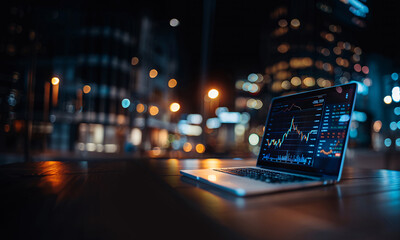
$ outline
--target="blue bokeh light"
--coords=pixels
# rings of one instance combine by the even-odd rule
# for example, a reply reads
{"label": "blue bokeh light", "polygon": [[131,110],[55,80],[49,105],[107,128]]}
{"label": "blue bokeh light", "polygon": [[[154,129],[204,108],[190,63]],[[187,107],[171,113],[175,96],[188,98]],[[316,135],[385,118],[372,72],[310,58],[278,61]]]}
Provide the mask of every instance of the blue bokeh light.
{"label": "blue bokeh light", "polygon": [[393,121],[394,122],[389,123],[391,124],[389,125],[391,130],[394,131],[397,129],[397,123]]}
{"label": "blue bokeh light", "polygon": [[396,107],[394,110],[394,114],[396,115],[400,115],[400,107]]}
{"label": "blue bokeh light", "polygon": [[398,73],[395,72],[391,74],[391,78],[395,81],[397,81],[399,77]]}
{"label": "blue bokeh light", "polygon": [[384,145],[387,147],[390,147],[392,143],[392,140],[390,138],[386,138],[384,141]]}
{"label": "blue bokeh light", "polygon": [[123,108],[128,108],[130,105],[131,104],[129,99],[126,98],[122,100],[121,104]]}

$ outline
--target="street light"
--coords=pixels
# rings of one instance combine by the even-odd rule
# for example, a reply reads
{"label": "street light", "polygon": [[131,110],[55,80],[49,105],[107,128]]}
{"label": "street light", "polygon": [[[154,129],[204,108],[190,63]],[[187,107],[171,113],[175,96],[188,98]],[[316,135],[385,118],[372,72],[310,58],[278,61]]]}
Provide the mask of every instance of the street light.
{"label": "street light", "polygon": [[180,104],[175,102],[170,105],[170,110],[171,112],[175,112],[179,111],[180,107]]}
{"label": "street light", "polygon": [[54,86],[59,84],[60,83],[60,79],[57,77],[53,77],[51,80],[52,85]]}
{"label": "street light", "polygon": [[176,102],[174,102],[170,104],[169,108],[171,112],[170,119],[171,123],[177,120],[177,114],[174,114],[180,110],[180,104]]}
{"label": "street light", "polygon": [[219,91],[216,89],[211,89],[210,91],[209,89],[208,96],[209,98],[214,99],[218,97],[219,95]]}
{"label": "street light", "polygon": [[213,88],[214,89],[209,90],[207,94],[204,98],[204,113],[203,115],[207,118],[208,113],[212,113],[217,106],[218,108],[219,102],[219,98],[218,100],[219,95],[219,91],[218,90]]}
{"label": "street light", "polygon": [[51,79],[51,83],[53,86],[53,91],[52,98],[53,96],[52,100],[53,106],[56,106],[58,102],[58,96],[60,80],[58,77],[54,77]]}
{"label": "street light", "polygon": [[[206,127],[206,120],[207,122],[211,116],[212,118],[214,110],[219,106],[219,92],[218,90],[213,88],[208,91],[207,95],[204,96],[204,103],[202,107],[202,114],[205,120],[202,124],[202,128],[205,129]],[[203,144],[207,144],[208,140],[208,138],[204,131],[203,130],[202,139]]]}

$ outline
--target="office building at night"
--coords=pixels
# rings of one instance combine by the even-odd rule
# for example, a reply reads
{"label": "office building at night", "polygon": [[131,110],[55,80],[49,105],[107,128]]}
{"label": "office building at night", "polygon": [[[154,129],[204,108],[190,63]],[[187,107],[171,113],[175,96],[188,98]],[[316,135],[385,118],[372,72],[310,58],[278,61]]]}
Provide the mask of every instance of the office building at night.
{"label": "office building at night", "polygon": [[[269,14],[262,34],[261,59],[265,68],[263,72],[249,74],[236,82],[236,87],[238,94],[236,101],[236,108],[249,111],[252,115],[250,134],[255,132],[260,138],[263,131],[258,130],[264,123],[267,113],[267,108],[272,97],[347,83],[354,80],[359,84],[356,109],[364,116],[369,110],[367,100],[368,89],[373,84],[369,74],[370,70],[367,65],[366,56],[359,44],[361,40],[356,38],[356,32],[362,32],[367,25],[368,7],[360,9],[355,13],[356,8],[346,1],[305,1],[301,2],[285,1],[276,5]],[[352,139],[357,136],[356,132],[358,127],[367,127],[363,133],[368,132],[368,123],[358,123],[357,118],[352,126]],[[357,139],[358,143],[352,143],[368,146],[370,137],[367,133],[367,135]],[[264,103],[264,109],[260,110]]]}
{"label": "office building at night", "polygon": [[[171,123],[169,104],[173,99],[174,87],[172,83],[168,86],[170,79],[174,79],[178,68],[177,55],[173,31],[164,31],[160,26],[159,20],[151,16],[140,14],[135,15],[95,9],[87,11],[72,8],[58,9],[54,7],[27,9],[12,7],[9,13],[17,19],[9,18],[10,36],[3,38],[3,51],[9,52],[4,60],[12,71],[2,73],[7,77],[7,81],[17,87],[4,86],[6,90],[13,89],[7,95],[10,103],[2,101],[7,112],[15,112],[11,115],[2,114],[2,125],[6,132],[18,137],[15,141],[23,143],[26,116],[22,114],[27,108],[31,108],[30,124],[32,125],[30,134],[36,139],[32,144],[33,149],[71,151],[117,153],[141,150],[145,151],[157,147],[165,146],[168,139],[168,132],[175,133],[177,128]],[[11,66],[13,62],[8,60],[24,55],[26,64],[22,64]],[[33,106],[24,106],[23,98],[27,99],[30,91]],[[35,75],[27,88],[26,83],[31,73]]]}

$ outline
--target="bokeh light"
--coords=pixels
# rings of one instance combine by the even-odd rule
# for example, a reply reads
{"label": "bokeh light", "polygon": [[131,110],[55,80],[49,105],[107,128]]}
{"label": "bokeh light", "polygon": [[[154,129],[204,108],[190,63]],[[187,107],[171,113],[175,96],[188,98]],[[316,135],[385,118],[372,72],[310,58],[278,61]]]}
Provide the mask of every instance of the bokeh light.
{"label": "bokeh light", "polygon": [[129,99],[126,98],[122,100],[121,103],[122,107],[124,108],[128,108],[129,107],[131,103]]}
{"label": "bokeh light", "polygon": [[149,73],[149,77],[152,78],[153,78],[157,77],[158,73],[159,72],[155,69],[151,69]]}
{"label": "bokeh light", "polygon": [[373,129],[375,132],[379,132],[381,130],[382,126],[382,122],[380,120],[376,120],[378,121],[375,121],[373,125]]}
{"label": "bokeh light", "polygon": [[299,20],[295,18],[296,19],[292,19],[291,21],[291,25],[293,28],[297,28],[300,27],[300,21]]}
{"label": "bokeh light", "polygon": [[131,65],[135,66],[136,65],[139,63],[139,59],[136,57],[132,57],[131,61]]}
{"label": "bokeh light", "polygon": [[287,27],[288,23],[287,20],[283,19],[281,19],[278,21],[278,25],[283,28],[286,27]]}
{"label": "bokeh light", "polygon": [[172,18],[169,23],[171,27],[177,27],[180,23],[178,19],[174,18]]}
{"label": "bokeh light", "polygon": [[251,82],[256,82],[258,79],[258,75],[254,73],[252,73],[248,75],[248,80]]}
{"label": "bokeh light", "polygon": [[395,72],[391,74],[391,76],[392,80],[396,81],[400,78],[399,77],[398,73]]}
{"label": "bokeh light", "polygon": [[136,106],[136,111],[139,113],[143,113],[145,111],[145,107],[144,104],[140,103]]}
{"label": "bokeh light", "polygon": [[390,138],[386,138],[384,141],[384,145],[387,147],[390,147],[392,143],[392,140]]}
{"label": "bokeh light", "polygon": [[384,103],[389,104],[392,102],[392,97],[390,96],[385,96],[384,99]]}
{"label": "bokeh light", "polygon": [[158,114],[159,112],[159,108],[156,106],[150,106],[149,111],[150,115],[154,116]]}
{"label": "bokeh light", "polygon": [[356,64],[354,65],[354,69],[356,72],[360,72],[362,69],[361,65],[360,64]]}
{"label": "bokeh light", "polygon": [[175,102],[170,105],[170,110],[171,112],[175,112],[179,111],[180,107],[180,104]]}
{"label": "bokeh light", "polygon": [[191,143],[187,142],[185,143],[184,143],[183,147],[183,151],[188,152],[192,151],[193,147]]}
{"label": "bokeh light", "polygon": [[251,145],[256,146],[259,142],[259,136],[257,134],[253,133],[251,135],[250,133],[248,140]]}
{"label": "bokeh light", "polygon": [[208,93],[208,97],[212,99],[214,99],[218,97],[219,93],[219,91],[215,89],[211,89]]}
{"label": "bokeh light", "polygon": [[60,83],[60,79],[57,77],[53,77],[51,80],[52,85],[58,85]]}
{"label": "bokeh light", "polygon": [[83,90],[82,88],[83,92],[83,93],[87,94],[90,93],[91,89],[90,85],[87,85],[83,86]]}
{"label": "bokeh light", "polygon": [[171,78],[168,82],[168,86],[169,88],[173,88],[177,86],[177,80],[172,78],[172,80]]}
{"label": "bokeh light", "polygon": [[393,101],[397,103],[398,102],[400,102],[400,87],[398,86],[394,87],[392,89],[392,96],[391,96]]}
{"label": "bokeh light", "polygon": [[315,85],[315,79],[311,77],[306,77],[303,81],[304,85],[308,87],[311,87]]}
{"label": "bokeh light", "polygon": [[202,144],[197,144],[195,148],[197,153],[201,153],[200,154],[205,152],[205,146]]}
{"label": "bokeh light", "polygon": [[294,86],[300,86],[301,84],[301,79],[298,77],[293,77],[290,82],[292,82],[290,83]]}

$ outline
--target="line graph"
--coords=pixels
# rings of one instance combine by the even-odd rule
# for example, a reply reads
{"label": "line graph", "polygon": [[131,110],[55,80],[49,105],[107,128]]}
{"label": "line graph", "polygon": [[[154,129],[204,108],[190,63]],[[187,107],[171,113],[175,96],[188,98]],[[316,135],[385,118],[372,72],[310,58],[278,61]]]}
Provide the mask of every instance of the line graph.
{"label": "line graph", "polygon": [[292,117],[291,123],[289,129],[283,134],[281,138],[277,139],[266,139],[266,146],[270,147],[273,146],[276,148],[280,148],[285,140],[292,131],[293,131],[299,135],[300,137],[300,141],[303,141],[308,142],[309,139],[311,134],[316,134],[319,132],[316,130],[312,130],[307,133],[303,133],[294,122],[294,117]]}
{"label": "line graph", "polygon": [[338,140],[337,140],[335,145],[331,148],[330,149],[329,151],[325,151],[324,149],[321,149],[320,152],[321,153],[325,155],[329,155],[333,153],[333,148],[335,148],[339,145],[340,141]]}
{"label": "line graph", "polygon": [[299,99],[280,102],[276,103],[270,110],[270,116],[266,128],[266,133],[263,139],[262,150],[261,156],[263,160],[289,164],[306,165],[313,165],[317,144],[317,136],[319,133],[324,105],[325,100],[323,95],[308,97]]}
{"label": "line graph", "polygon": [[292,104],[291,106],[280,111],[283,112],[288,112],[292,110],[293,108],[297,108],[298,110],[302,111],[302,108],[299,106],[295,104]]}
{"label": "line graph", "polygon": [[335,87],[327,90],[303,93],[280,97],[273,99],[270,107],[258,158],[261,164],[274,167],[284,167],[288,166],[288,168],[323,172],[324,171],[330,174],[337,173],[344,156],[346,143],[349,132],[349,128],[354,100],[354,89],[350,88],[347,90],[338,91]]}
{"label": "line graph", "polygon": [[325,155],[328,155],[332,153],[334,151],[331,149],[327,152],[323,149],[319,152],[322,153]]}
{"label": "line graph", "polygon": [[321,138],[318,144],[318,151],[316,155],[316,156],[327,157],[331,158],[334,157],[341,157],[341,151],[343,147],[343,143],[344,137],[340,137],[342,136],[340,132],[335,134],[334,133],[336,132],[332,132],[331,135],[335,136],[331,138]]}

